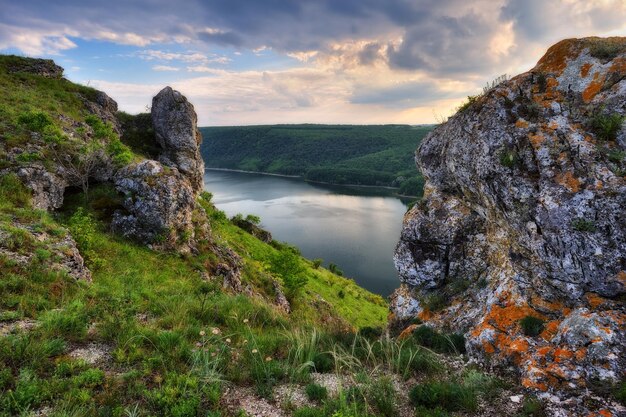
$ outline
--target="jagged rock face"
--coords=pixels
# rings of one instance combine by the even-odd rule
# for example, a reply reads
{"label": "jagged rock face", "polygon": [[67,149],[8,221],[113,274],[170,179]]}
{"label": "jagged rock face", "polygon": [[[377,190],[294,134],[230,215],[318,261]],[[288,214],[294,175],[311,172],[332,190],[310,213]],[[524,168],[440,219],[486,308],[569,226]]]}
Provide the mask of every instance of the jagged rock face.
{"label": "jagged rock face", "polygon": [[25,72],[49,78],[61,78],[64,70],[63,68],[55,64],[53,60],[29,58],[30,59],[23,59],[13,64],[8,70],[13,73],[18,72]]}
{"label": "jagged rock face", "polygon": [[116,173],[114,181],[116,189],[125,196],[123,204],[127,212],[116,212],[113,217],[112,228],[116,233],[147,243],[161,244],[172,247],[186,243],[193,238],[192,217],[196,195],[187,178],[181,174],[178,170],[163,166],[159,161],[147,160],[140,163],[126,167]]}
{"label": "jagged rock face", "polygon": [[[624,377],[626,316],[623,301],[626,283],[626,183],[625,179],[626,119],[618,117],[626,115],[626,38],[565,40],[552,47],[533,70],[498,85],[437,128],[422,143],[415,158],[427,181],[423,200],[406,214],[394,260],[403,284],[400,302],[391,302],[398,315],[415,314],[430,324],[465,332],[470,355],[477,360],[497,366],[517,365],[524,385],[537,390],[578,390],[595,385],[593,381],[616,381]],[[543,319],[546,327],[536,337],[523,334],[519,320],[530,315]],[[445,298],[446,306],[436,312],[428,308],[431,297]],[[612,130],[599,126],[612,118],[619,122]]]}
{"label": "jagged rock face", "polygon": [[167,86],[153,98],[151,112],[156,138],[162,149],[159,159],[164,165],[177,168],[181,173],[188,177],[195,191],[200,191],[203,186],[204,164],[200,155],[199,146],[201,142],[201,135],[197,128],[197,117],[192,104],[180,93]]}

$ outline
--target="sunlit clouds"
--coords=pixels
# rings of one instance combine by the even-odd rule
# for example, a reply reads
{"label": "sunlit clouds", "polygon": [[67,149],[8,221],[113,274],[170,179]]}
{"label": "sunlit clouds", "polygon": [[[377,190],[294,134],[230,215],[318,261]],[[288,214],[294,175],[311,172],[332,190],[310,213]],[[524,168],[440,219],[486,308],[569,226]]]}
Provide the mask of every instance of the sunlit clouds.
{"label": "sunlit clouds", "polygon": [[626,3],[622,0],[577,1],[573,0],[411,0],[275,1],[233,0],[228,2],[209,0],[180,3],[156,0],[98,2],[94,1],[62,0],[57,2],[0,0],[0,49],[5,52],[53,58],[68,69],[67,77],[106,90],[127,112],[145,111],[153,96],[165,83],[179,89],[194,101],[202,125],[256,124],[314,122],[325,123],[432,123],[450,114],[468,94],[474,94],[492,79],[504,73],[513,74],[529,69],[550,45],[563,38],[596,35],[626,35]]}

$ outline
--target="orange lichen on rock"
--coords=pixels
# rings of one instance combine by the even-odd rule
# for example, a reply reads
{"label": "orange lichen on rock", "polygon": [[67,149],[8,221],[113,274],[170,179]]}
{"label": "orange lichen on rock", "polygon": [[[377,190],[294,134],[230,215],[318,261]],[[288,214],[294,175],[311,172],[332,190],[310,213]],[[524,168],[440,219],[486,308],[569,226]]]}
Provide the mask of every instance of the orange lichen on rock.
{"label": "orange lichen on rock", "polygon": [[581,66],[581,70],[580,74],[582,78],[586,78],[587,77],[592,66],[592,64],[590,63],[586,63]]}
{"label": "orange lichen on rock", "polygon": [[624,57],[619,57],[615,59],[614,58],[612,65],[609,70],[610,72],[614,72],[619,74],[620,75],[626,75],[626,58]]}
{"label": "orange lichen on rock", "polygon": [[526,388],[539,390],[544,392],[548,390],[548,386],[544,383],[539,381],[534,381],[529,378],[523,378],[521,382],[524,387]]}
{"label": "orange lichen on rock", "polygon": [[494,304],[485,318],[485,322],[487,322],[497,329],[506,330],[518,325],[518,322],[523,318],[527,316],[538,316],[543,319],[543,315],[540,314],[527,305],[513,305],[502,307]]}
{"label": "orange lichen on rock", "polygon": [[583,101],[587,103],[591,101],[602,89],[603,85],[604,87],[605,76],[599,73],[595,73],[594,78],[589,84],[582,94]]}
{"label": "orange lichen on rock", "polygon": [[575,177],[570,171],[569,171],[564,174],[557,175],[556,182],[568,189],[570,191],[575,193],[581,190],[581,183],[579,179]]}
{"label": "orange lichen on rock", "polygon": [[515,124],[516,127],[519,128],[527,128],[529,125],[529,123],[523,119],[518,119]]}
{"label": "orange lichen on rock", "polygon": [[411,336],[414,331],[418,326],[417,324],[412,324],[406,328],[402,331],[398,337],[399,340],[403,340]]}
{"label": "orange lichen on rock", "polygon": [[540,133],[536,133],[538,134],[530,134],[529,133],[528,138],[533,147],[533,148],[538,149],[545,141],[545,137]]}
{"label": "orange lichen on rock", "polygon": [[590,307],[594,309],[606,302],[607,300],[595,293],[587,293],[586,296],[587,301]]}
{"label": "orange lichen on rock", "polygon": [[540,335],[544,340],[549,341],[556,335],[560,321],[558,320],[553,320],[549,322],[544,326],[544,329]]}
{"label": "orange lichen on rock", "polygon": [[582,47],[579,41],[575,39],[566,39],[550,47],[544,56],[540,60],[536,66],[543,72],[556,73],[556,75],[561,75],[567,65],[568,60],[576,56]]}
{"label": "orange lichen on rock", "polygon": [[554,354],[554,358],[557,363],[561,363],[574,357],[574,353],[570,350],[562,348],[556,348]]}

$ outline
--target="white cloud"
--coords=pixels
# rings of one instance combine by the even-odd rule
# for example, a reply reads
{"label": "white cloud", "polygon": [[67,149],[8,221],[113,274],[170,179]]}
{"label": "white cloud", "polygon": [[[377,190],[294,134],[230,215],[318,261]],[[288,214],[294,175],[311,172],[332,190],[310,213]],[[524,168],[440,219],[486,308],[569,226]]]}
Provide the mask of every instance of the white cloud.
{"label": "white cloud", "polygon": [[165,72],[173,72],[181,70],[179,69],[181,68],[171,66],[163,65],[156,65],[152,67],[152,70],[156,71]]}

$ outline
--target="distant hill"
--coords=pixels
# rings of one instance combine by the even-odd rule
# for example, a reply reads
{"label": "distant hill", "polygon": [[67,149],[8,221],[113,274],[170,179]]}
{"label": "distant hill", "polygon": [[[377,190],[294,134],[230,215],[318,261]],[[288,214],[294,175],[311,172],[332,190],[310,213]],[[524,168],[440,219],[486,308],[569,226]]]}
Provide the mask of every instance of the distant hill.
{"label": "distant hill", "polygon": [[386,125],[357,126],[353,125],[325,125],[306,124],[302,125],[277,125],[230,127],[200,127],[203,138],[201,153],[208,168],[223,168],[302,176],[305,180],[341,184],[375,185],[399,187],[399,194],[421,196],[423,180],[414,163],[414,151],[426,134],[431,130],[432,126]]}

